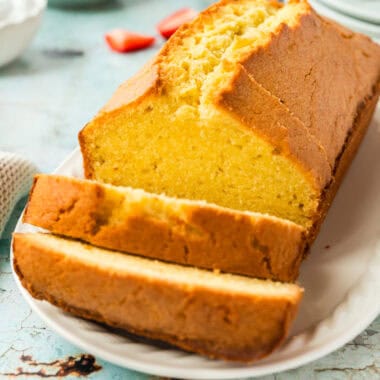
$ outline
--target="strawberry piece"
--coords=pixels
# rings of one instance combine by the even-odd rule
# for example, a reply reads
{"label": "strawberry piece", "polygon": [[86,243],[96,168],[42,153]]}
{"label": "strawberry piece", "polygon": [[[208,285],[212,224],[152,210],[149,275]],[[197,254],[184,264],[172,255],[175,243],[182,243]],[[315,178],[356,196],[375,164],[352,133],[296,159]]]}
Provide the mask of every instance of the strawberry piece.
{"label": "strawberry piece", "polygon": [[181,25],[192,20],[197,16],[198,12],[191,8],[183,8],[178,10],[162,20],[161,22],[157,24],[157,29],[161,35],[165,38],[169,38]]}
{"label": "strawberry piece", "polygon": [[126,52],[133,51],[145,48],[153,44],[155,40],[155,37],[138,33],[132,32],[126,30],[120,29],[116,29],[109,32],[105,35],[105,39],[111,49],[117,52]]}

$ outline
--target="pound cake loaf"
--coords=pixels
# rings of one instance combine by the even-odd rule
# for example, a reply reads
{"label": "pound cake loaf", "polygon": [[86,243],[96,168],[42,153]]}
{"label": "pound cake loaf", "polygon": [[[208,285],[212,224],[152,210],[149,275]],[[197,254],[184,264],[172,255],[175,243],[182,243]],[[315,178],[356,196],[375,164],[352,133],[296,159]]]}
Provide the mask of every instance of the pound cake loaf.
{"label": "pound cake loaf", "polygon": [[23,221],[48,230],[54,233],[81,239],[95,245],[172,262],[228,272],[288,282],[297,280],[305,242],[305,232],[303,228],[291,222],[267,215],[231,210],[204,202],[170,198],[166,196],[151,194],[137,189],[117,187],[93,181],[54,175],[39,175],[35,178]]}
{"label": "pound cake loaf", "polygon": [[296,285],[260,280],[229,274],[217,274],[209,271],[160,262],[93,247],[89,245],[47,234],[33,233],[29,234],[15,234],[13,243],[14,267],[24,287],[37,299],[46,300],[63,309],[76,315],[148,337],[168,342],[183,349],[203,354],[213,358],[220,358],[236,361],[251,362],[268,354],[276,348],[285,338],[302,296],[302,289]]}
{"label": "pound cake loaf", "polygon": [[371,117],[379,93],[380,47],[365,36],[356,34],[317,15],[306,1],[291,1],[285,5],[273,1],[257,0],[224,0],[210,7],[192,22],[179,29],[154,59],[136,75],[121,86],[99,113],[81,132],[79,136],[86,178],[113,184],[143,189],[149,192],[186,199],[203,200],[230,209],[268,214],[291,221],[307,229],[309,242],[313,239],[333,197],[345,169],[351,160]]}

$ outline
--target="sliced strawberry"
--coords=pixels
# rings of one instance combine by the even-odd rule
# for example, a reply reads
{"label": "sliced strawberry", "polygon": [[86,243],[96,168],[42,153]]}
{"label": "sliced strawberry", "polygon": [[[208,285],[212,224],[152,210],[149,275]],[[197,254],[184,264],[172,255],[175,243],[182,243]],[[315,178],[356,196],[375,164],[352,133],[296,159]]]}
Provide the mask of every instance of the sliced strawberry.
{"label": "sliced strawberry", "polygon": [[155,37],[132,32],[126,30],[120,29],[116,29],[109,32],[105,35],[105,39],[112,50],[119,52],[126,52],[133,51],[145,48],[153,44],[155,40]]}
{"label": "sliced strawberry", "polygon": [[158,22],[157,28],[159,32],[164,38],[168,38],[183,24],[192,20],[197,16],[198,12],[191,8],[183,8],[173,13],[164,19],[159,23]]}

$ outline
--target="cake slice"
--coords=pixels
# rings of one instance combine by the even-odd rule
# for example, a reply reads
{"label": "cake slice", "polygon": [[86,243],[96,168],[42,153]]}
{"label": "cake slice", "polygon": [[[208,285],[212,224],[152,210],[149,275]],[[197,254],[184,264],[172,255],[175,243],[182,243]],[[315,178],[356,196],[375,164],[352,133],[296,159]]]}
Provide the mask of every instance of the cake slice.
{"label": "cake slice", "polygon": [[178,347],[214,358],[250,362],[269,354],[283,341],[294,318],[302,295],[302,289],[296,285],[259,280],[228,274],[219,274],[204,270],[160,262],[98,248],[75,241],[40,233],[26,234],[15,233],[13,243],[14,267],[23,286],[37,299],[46,300],[75,315],[129,331],[143,336],[168,342]]}
{"label": "cake slice", "polygon": [[210,7],[192,22],[179,29],[154,59],[135,76],[122,85],[94,119],[79,133],[86,177],[108,183],[144,189],[149,192],[186,199],[201,200],[231,209],[269,214],[298,223],[309,231],[309,242],[314,237],[340,181],[344,169],[351,160],[360,140],[356,138],[351,149],[353,134],[363,135],[376,104],[379,91],[380,61],[380,47],[365,36],[351,32],[317,15],[306,1],[291,1],[286,4],[263,0],[224,0]]}
{"label": "cake slice", "polygon": [[23,221],[48,230],[54,233],[81,239],[98,246],[137,254],[166,261],[258,277],[290,282],[297,278],[305,246],[305,229],[291,222],[267,215],[232,210],[204,202],[172,198],[162,195],[151,194],[141,190],[113,186],[92,181],[54,175],[37,175],[35,179]]}

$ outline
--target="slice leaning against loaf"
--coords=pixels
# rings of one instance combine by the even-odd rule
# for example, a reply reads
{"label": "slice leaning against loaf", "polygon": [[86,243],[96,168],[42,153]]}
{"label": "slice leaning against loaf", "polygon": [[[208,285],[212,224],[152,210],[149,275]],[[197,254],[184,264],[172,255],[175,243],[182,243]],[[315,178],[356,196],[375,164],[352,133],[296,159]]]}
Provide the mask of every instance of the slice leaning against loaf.
{"label": "slice leaning against loaf", "polygon": [[54,233],[81,239],[95,245],[163,260],[205,268],[288,282],[293,281],[297,278],[304,251],[305,241],[304,228],[288,221],[262,214],[232,210],[204,202],[172,198],[162,195],[151,194],[141,190],[108,185],[92,181],[54,175],[39,175],[35,178],[23,221],[48,230]]}
{"label": "slice leaning against loaf", "polygon": [[217,274],[209,271],[160,262],[101,249],[75,241],[44,234],[14,234],[13,248],[14,256],[14,267],[23,285],[35,298],[48,301],[73,314],[148,337],[168,342],[183,349],[203,354],[213,358],[250,362],[269,354],[283,341],[294,318],[302,295],[302,289],[296,285],[277,283],[228,274]]}

